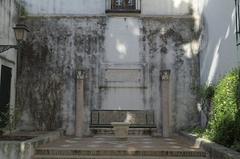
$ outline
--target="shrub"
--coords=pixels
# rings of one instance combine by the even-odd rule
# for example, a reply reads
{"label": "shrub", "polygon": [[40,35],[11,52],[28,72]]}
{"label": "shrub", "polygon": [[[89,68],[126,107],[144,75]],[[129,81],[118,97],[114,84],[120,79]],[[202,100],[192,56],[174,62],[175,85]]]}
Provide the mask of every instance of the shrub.
{"label": "shrub", "polygon": [[205,124],[203,125],[202,123],[201,127],[204,128],[207,126],[209,119],[211,111],[212,105],[212,98],[214,97],[215,87],[214,85],[203,85],[205,86],[201,86],[198,90],[198,95],[200,102],[202,114],[203,112],[206,118],[206,126]]}
{"label": "shrub", "polygon": [[215,92],[213,99],[213,108],[211,117],[208,128],[206,132],[207,137],[212,140],[220,144],[222,144],[229,147],[233,145],[235,144],[233,143],[239,143],[240,135],[240,124],[239,97],[239,84],[240,86],[239,77],[239,69],[235,69],[224,77],[219,83],[216,87]]}

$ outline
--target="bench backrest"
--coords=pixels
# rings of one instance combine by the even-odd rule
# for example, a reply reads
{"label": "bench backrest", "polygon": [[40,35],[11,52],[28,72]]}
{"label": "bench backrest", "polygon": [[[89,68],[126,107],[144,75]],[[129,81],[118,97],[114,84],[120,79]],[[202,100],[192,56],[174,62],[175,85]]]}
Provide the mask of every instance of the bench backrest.
{"label": "bench backrest", "polygon": [[112,127],[111,122],[127,122],[131,123],[130,127],[135,128],[155,128],[154,115],[154,111],[152,110],[92,110],[91,113],[91,122],[90,127],[98,127],[105,128]]}

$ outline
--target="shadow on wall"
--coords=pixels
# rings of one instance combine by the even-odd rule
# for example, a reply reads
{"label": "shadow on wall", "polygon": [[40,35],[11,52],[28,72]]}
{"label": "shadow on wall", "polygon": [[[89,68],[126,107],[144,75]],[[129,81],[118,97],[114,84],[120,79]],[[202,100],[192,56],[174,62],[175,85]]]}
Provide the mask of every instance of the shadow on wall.
{"label": "shadow on wall", "polygon": [[202,44],[202,48],[200,56],[201,64],[201,83],[211,84],[216,82],[222,76],[227,72],[237,65],[237,54],[235,38],[235,16],[234,1],[228,2],[229,1],[210,0],[212,1],[204,0],[202,6],[202,17],[204,18],[205,28]]}

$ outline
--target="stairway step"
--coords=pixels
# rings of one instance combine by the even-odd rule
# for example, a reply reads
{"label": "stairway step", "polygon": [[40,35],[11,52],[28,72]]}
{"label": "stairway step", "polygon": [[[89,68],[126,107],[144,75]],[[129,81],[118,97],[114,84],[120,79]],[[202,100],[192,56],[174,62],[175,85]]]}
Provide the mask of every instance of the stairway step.
{"label": "stairway step", "polygon": [[62,156],[46,155],[36,155],[31,159],[208,159],[205,157],[163,157],[165,156],[160,157],[144,156],[70,156],[72,155],[68,156]]}
{"label": "stairway step", "polygon": [[[128,133],[130,135],[139,135],[137,136],[146,135],[152,135],[155,131],[156,133],[156,128],[129,128]],[[93,134],[102,135],[113,135],[114,133],[113,129],[111,128],[90,128],[90,129]]]}
{"label": "stairway step", "polygon": [[157,157],[155,156],[163,157],[161,156],[168,157],[206,157],[206,152],[198,150],[199,151],[192,151],[188,150],[184,151],[183,150],[179,151],[157,150],[136,150],[132,151],[126,150],[87,150],[69,149],[36,149],[36,155],[49,155],[54,156],[52,155],[61,156],[106,156],[127,156],[125,157],[131,156],[135,157],[136,156],[150,156]]}

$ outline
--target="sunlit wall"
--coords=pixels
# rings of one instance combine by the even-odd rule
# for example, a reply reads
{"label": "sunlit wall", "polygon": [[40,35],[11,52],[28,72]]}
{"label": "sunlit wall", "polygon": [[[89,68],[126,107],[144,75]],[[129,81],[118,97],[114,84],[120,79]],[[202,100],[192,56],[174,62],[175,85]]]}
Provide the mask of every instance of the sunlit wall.
{"label": "sunlit wall", "polygon": [[[40,0],[42,1],[36,0],[21,0],[22,4],[29,15],[64,15],[68,14],[81,15],[85,14],[86,15],[96,15],[105,14],[105,0]],[[190,0],[142,0],[141,10],[143,15],[179,15],[188,14],[191,10],[191,5],[192,1]]]}
{"label": "sunlit wall", "polygon": [[203,39],[201,47],[202,51],[200,55],[201,75],[201,84],[208,84],[215,83],[230,70],[237,66],[237,62],[240,60],[237,54],[237,50],[235,38],[235,18],[234,1],[218,0],[199,0],[199,12],[203,15],[204,25]]}

